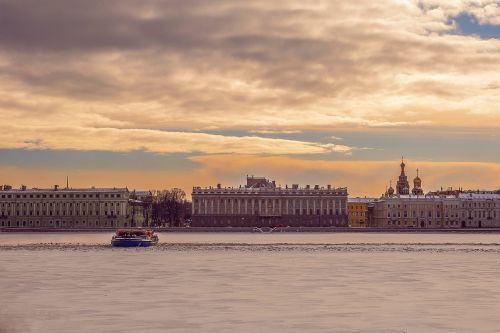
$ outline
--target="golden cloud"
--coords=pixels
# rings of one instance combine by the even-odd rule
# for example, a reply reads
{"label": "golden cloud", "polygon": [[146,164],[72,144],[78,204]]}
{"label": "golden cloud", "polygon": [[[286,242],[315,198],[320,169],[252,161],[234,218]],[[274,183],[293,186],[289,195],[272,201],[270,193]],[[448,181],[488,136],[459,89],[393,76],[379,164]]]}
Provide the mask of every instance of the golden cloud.
{"label": "golden cloud", "polygon": [[54,126],[41,128],[27,125],[20,127],[4,127],[4,131],[0,133],[0,148],[13,149],[37,149],[126,152],[137,150],[155,153],[191,153],[195,152],[209,154],[231,153],[240,154],[269,154],[273,155],[290,154],[320,154],[332,152],[350,154],[356,147],[335,144],[260,137],[256,136],[229,136],[191,132],[177,132],[143,129],[92,128],[76,127],[58,127]]}
{"label": "golden cloud", "polygon": [[[311,4],[300,1],[273,4],[266,1],[236,2],[229,6],[223,2],[194,0],[182,2],[131,1],[95,6],[89,1],[76,1],[70,6],[60,2],[45,5],[19,1],[3,6],[5,20],[0,20],[0,118],[4,124],[26,123],[32,127],[65,126],[91,131],[100,127],[123,129],[173,129],[185,131],[216,129],[293,132],[316,129],[366,127],[463,127],[498,128],[500,124],[499,78],[493,74],[500,72],[500,40],[459,35],[453,18],[461,13],[469,13],[485,23],[498,23],[498,1],[459,1],[437,0],[409,1],[316,1]],[[72,142],[70,136],[62,141]],[[114,144],[127,144],[126,140]]]}

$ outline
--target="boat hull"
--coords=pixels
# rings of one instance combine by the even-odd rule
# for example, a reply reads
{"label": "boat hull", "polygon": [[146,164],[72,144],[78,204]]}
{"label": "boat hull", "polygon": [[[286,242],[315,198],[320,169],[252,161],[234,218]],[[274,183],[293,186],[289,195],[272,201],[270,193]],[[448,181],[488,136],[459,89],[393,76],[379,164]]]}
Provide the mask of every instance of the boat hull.
{"label": "boat hull", "polygon": [[116,238],[111,241],[111,245],[114,247],[149,247],[153,245],[154,245],[153,241],[148,239],[143,239],[123,238]]}

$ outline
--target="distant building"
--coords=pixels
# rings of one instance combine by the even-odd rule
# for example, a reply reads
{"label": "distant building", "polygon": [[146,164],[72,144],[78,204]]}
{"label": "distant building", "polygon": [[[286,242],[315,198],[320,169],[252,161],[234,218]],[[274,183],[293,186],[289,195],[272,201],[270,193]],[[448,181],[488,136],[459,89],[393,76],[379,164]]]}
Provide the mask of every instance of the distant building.
{"label": "distant building", "polygon": [[405,196],[396,196],[383,198],[375,202],[374,215],[375,225],[378,227],[402,227],[425,228],[448,227],[458,227],[461,225],[458,211],[460,204],[459,200],[455,197],[423,196],[403,195]]}
{"label": "distant building", "polygon": [[337,226],[347,226],[347,188],[335,188],[329,185],[323,188],[318,185],[301,187],[297,183],[291,186],[277,187],[275,182],[262,177],[247,176],[247,184],[238,188],[217,186],[208,188],[194,187],[192,193],[193,204],[192,209],[192,226],[312,226],[316,227]]}
{"label": "distant building", "polygon": [[377,199],[373,198],[358,198],[348,198],[348,223],[350,227],[368,227],[373,226],[373,212],[374,204]]}
{"label": "distant building", "polygon": [[13,189],[9,186],[3,186],[0,192],[0,227],[29,227],[33,228],[42,227],[65,228],[116,227],[123,227],[130,226],[130,220],[128,207],[129,191],[125,188],[112,188],[60,189],[57,185],[52,189],[28,189],[25,185],[18,189]]}
{"label": "distant building", "polygon": [[461,193],[457,196],[461,203],[461,207],[460,211],[462,227],[474,227],[478,228],[485,227],[500,227],[500,194],[494,193],[478,193],[469,192],[465,193]]}
{"label": "distant building", "polygon": [[425,196],[422,187],[422,182],[418,174],[418,169],[411,194],[406,191],[408,187],[404,170],[405,165],[402,160],[401,167],[401,174],[397,183],[396,191],[390,186],[379,200],[374,201],[373,206],[374,225],[378,227],[402,228],[465,228],[500,227],[500,195],[494,191],[465,191],[460,188],[456,190],[451,189],[429,192]]}

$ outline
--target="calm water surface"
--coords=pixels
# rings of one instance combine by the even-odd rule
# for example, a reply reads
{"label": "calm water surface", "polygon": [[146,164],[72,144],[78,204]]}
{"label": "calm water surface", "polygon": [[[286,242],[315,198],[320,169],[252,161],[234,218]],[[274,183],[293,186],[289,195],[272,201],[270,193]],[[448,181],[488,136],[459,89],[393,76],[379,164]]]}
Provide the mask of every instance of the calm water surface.
{"label": "calm water surface", "polygon": [[145,249],[118,249],[108,246],[111,234],[101,233],[75,234],[67,233],[0,234],[0,333],[15,332],[295,332],[500,332],[500,235],[490,234],[241,234],[160,234],[161,246]]}

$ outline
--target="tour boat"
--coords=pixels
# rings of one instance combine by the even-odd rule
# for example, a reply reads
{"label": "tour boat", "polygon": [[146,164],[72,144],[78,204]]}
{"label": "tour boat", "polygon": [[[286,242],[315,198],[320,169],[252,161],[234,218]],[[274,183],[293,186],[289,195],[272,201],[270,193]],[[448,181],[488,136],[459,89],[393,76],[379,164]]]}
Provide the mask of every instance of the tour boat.
{"label": "tour boat", "polygon": [[111,245],[114,247],[148,247],[154,245],[158,243],[158,236],[152,230],[134,229],[121,229],[116,231],[116,234],[112,236]]}

